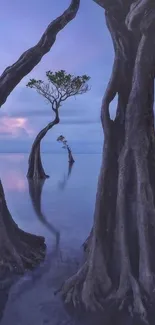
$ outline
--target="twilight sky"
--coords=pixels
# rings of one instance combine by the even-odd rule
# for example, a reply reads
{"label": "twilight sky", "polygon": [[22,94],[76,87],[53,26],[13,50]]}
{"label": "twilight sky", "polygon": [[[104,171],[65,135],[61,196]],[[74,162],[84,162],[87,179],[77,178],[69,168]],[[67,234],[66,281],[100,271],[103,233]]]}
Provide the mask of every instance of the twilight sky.
{"label": "twilight sky", "polygon": [[[32,89],[25,88],[27,81],[31,78],[41,79],[45,80],[45,73],[48,69],[53,71],[64,69],[69,73],[81,75],[86,74],[91,77],[90,84],[91,90],[86,94],[67,100],[65,104],[61,107],[60,115],[61,123],[50,131],[42,143],[42,151],[56,151],[61,149],[59,144],[55,141],[60,134],[64,135],[72,146],[74,152],[100,152],[103,138],[100,121],[100,110],[102,99],[111,71],[113,59],[113,49],[111,39],[105,23],[104,14],[104,10],[91,0],[81,0],[81,6],[79,12],[74,20],[65,27],[58,35],[55,43],[51,50],[31,73],[23,79],[8,98],[6,103],[2,107],[0,113],[0,151],[5,151],[26,152],[29,150],[34,138],[37,134],[53,117],[50,106],[46,104],[44,99]],[[8,66],[14,63],[22,53],[37,42],[47,26],[50,22],[64,11],[68,6],[71,0],[43,0],[45,1],[32,0],[23,1],[17,0],[2,0],[0,15],[1,26],[0,33],[1,46],[0,63],[0,74]],[[115,103],[112,103],[111,111],[114,111]]]}

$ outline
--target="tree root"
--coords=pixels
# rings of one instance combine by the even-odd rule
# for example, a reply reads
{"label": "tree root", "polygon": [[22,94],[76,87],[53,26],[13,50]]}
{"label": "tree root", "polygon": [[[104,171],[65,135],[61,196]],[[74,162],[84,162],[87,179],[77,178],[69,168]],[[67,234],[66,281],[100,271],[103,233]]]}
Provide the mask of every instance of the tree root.
{"label": "tree root", "polygon": [[145,295],[140,286],[137,280],[131,275],[129,277],[127,281],[128,285],[123,288],[119,288],[115,293],[113,292],[103,299],[103,294],[101,289],[99,280],[95,273],[91,279],[88,275],[89,268],[87,262],[85,263],[78,272],[65,282],[61,289],[62,294],[65,304],[71,304],[75,307],[82,305],[85,305],[86,310],[95,311],[99,310],[103,312],[106,310],[107,303],[112,305],[112,304],[117,306],[118,310],[123,310],[121,309],[127,308],[129,313],[131,316],[136,315],[145,323],[143,324],[148,324],[147,317],[146,306],[146,302],[148,303],[147,295]]}
{"label": "tree root", "polygon": [[44,242],[44,238],[35,236],[33,239],[33,235],[24,233],[23,238],[21,235],[19,230],[19,232],[20,236],[15,238],[14,239],[4,243],[3,247],[1,247],[0,254],[1,255],[0,260],[0,278],[3,278],[4,275],[10,273],[23,274],[25,270],[34,268],[44,259],[46,246]]}
{"label": "tree root", "polygon": [[104,295],[108,294],[107,293],[106,290],[110,290],[109,289],[108,285],[104,283],[104,279],[101,279],[100,275],[97,269],[93,271],[91,270],[90,272],[91,266],[90,269],[87,260],[84,265],[80,268],[78,272],[75,274],[65,282],[60,290],[65,303],[70,304],[72,304],[75,308],[79,305],[83,305],[86,309],[87,310],[95,311],[98,309],[102,311],[103,311],[103,305],[102,303]]}
{"label": "tree root", "polygon": [[80,268],[78,272],[66,281],[63,285],[61,289],[62,296],[66,304],[67,303],[72,303],[74,307],[75,307],[80,304],[81,300],[81,295],[80,290],[86,276],[88,270],[88,266],[86,261],[85,264]]}

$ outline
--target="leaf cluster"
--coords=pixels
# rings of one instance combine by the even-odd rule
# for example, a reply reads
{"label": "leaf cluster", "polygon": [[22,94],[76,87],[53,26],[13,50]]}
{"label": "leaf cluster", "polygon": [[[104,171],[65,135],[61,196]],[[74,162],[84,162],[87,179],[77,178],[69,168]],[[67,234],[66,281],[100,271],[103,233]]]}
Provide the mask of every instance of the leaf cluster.
{"label": "leaf cluster", "polygon": [[53,110],[57,110],[61,105],[61,103],[70,97],[86,93],[89,89],[88,82],[90,79],[90,77],[86,75],[79,76],[75,76],[70,74],[67,74],[65,70],[61,70],[56,72],[48,71],[46,73],[47,82],[40,80],[32,79],[27,83],[27,87],[35,89],[38,93],[44,97],[52,106]]}

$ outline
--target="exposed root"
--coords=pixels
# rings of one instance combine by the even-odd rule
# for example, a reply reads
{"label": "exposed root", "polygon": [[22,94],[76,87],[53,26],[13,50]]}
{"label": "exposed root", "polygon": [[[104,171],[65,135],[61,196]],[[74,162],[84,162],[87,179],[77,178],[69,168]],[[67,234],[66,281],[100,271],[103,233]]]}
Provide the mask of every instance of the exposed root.
{"label": "exposed root", "polygon": [[38,247],[37,245],[33,246],[32,241],[30,245],[19,239],[17,244],[17,240],[15,240],[14,244],[13,242],[3,248],[5,249],[3,251],[1,247],[0,269],[0,277],[4,277],[5,273],[11,272],[12,273],[23,274],[26,269],[32,269],[34,268],[44,259],[45,255],[45,249],[46,247],[44,241],[42,240],[38,243]]}
{"label": "exposed root", "polygon": [[82,292],[82,301],[87,310],[95,311],[99,310],[103,311],[104,310],[103,305],[103,298],[102,291],[100,285],[102,283],[98,280],[94,273],[94,278],[93,276],[91,277],[87,276],[84,282]]}
{"label": "exposed root", "polygon": [[110,302],[118,306],[118,310],[122,310],[127,307],[129,313],[132,318],[135,314],[139,318],[146,324],[148,324],[146,307],[144,306],[149,302],[145,294],[144,296],[144,292],[142,292],[138,282],[134,277],[130,274],[126,282],[128,284],[123,286],[125,287],[123,288],[119,287],[119,289],[114,293],[113,293],[107,297],[106,302],[106,303],[110,303]]}
{"label": "exposed root", "polygon": [[[75,306],[81,303],[87,310],[95,311],[99,309],[103,311],[103,298],[107,295],[111,288],[111,282],[106,272],[106,268],[104,264],[104,260],[102,254],[101,256],[100,248],[97,244],[95,251],[94,257],[92,257],[93,251],[92,246],[89,254],[88,259],[78,272],[66,281],[63,286],[61,290],[65,303],[71,303]],[[95,263],[91,261],[95,261]]]}
{"label": "exposed root", "polygon": [[64,299],[65,303],[72,303],[74,307],[75,306],[81,302],[81,297],[80,290],[86,276],[88,270],[88,266],[86,261],[85,264],[80,268],[78,272],[66,281],[63,285],[61,289],[62,295]]}

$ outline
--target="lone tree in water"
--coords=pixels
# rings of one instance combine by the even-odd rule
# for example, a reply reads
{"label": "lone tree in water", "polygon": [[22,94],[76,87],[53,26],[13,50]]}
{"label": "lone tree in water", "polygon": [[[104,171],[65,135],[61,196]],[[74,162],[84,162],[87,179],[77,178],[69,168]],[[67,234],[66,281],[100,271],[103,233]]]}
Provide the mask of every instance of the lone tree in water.
{"label": "lone tree in water", "polygon": [[[122,308],[139,317],[143,323],[150,323],[150,303],[154,301],[155,279],[155,261],[154,257],[155,245],[155,138],[153,104],[154,100],[155,52],[155,1],[149,0],[95,0],[99,5],[105,9],[106,22],[112,37],[115,53],[114,65],[109,83],[103,99],[101,111],[101,119],[104,132],[104,138],[103,159],[99,178],[94,215],[94,223],[90,236],[86,242],[87,248],[86,261],[79,271],[63,284],[62,292],[67,302],[72,301],[75,306],[81,300],[86,308],[94,309],[103,307],[107,304]],[[115,120],[110,120],[109,105],[118,93],[118,102]]]}
{"label": "lone tree in water", "polygon": [[47,82],[40,80],[31,79],[27,85],[29,87],[34,89],[41,95],[45,98],[50,105],[54,114],[54,118],[52,122],[51,122],[45,127],[41,130],[35,139],[33,144],[29,158],[29,166],[27,176],[29,178],[40,179],[44,179],[50,176],[46,175],[44,169],[42,165],[41,158],[40,147],[41,141],[49,130],[60,122],[59,114],[59,110],[63,102],[67,100],[70,97],[86,93],[89,89],[87,82],[90,78],[86,75],[79,76],[75,76],[68,74],[63,70],[59,71],[54,73],[50,71],[46,72]]}
{"label": "lone tree in water", "polygon": [[63,145],[63,147],[62,148],[67,150],[68,154],[68,157],[69,165],[72,165],[75,161],[73,157],[71,149],[68,144],[67,141],[63,135],[60,135],[57,139],[57,141],[62,143]]}
{"label": "lone tree in water", "polygon": [[[7,275],[7,271],[23,273],[25,269],[31,268],[35,266],[44,258],[45,252],[45,245],[43,237],[33,235],[25,232],[20,229],[13,220],[7,206],[1,181],[0,184],[0,282]],[[50,23],[38,42],[38,43],[23,53],[15,63],[6,68],[0,77],[0,108],[6,101],[8,96],[22,79],[25,76],[38,64],[46,53],[48,53],[55,42],[57,34],[75,17],[79,8],[80,0],[72,0],[70,5],[67,10],[65,10],[63,14]]]}

